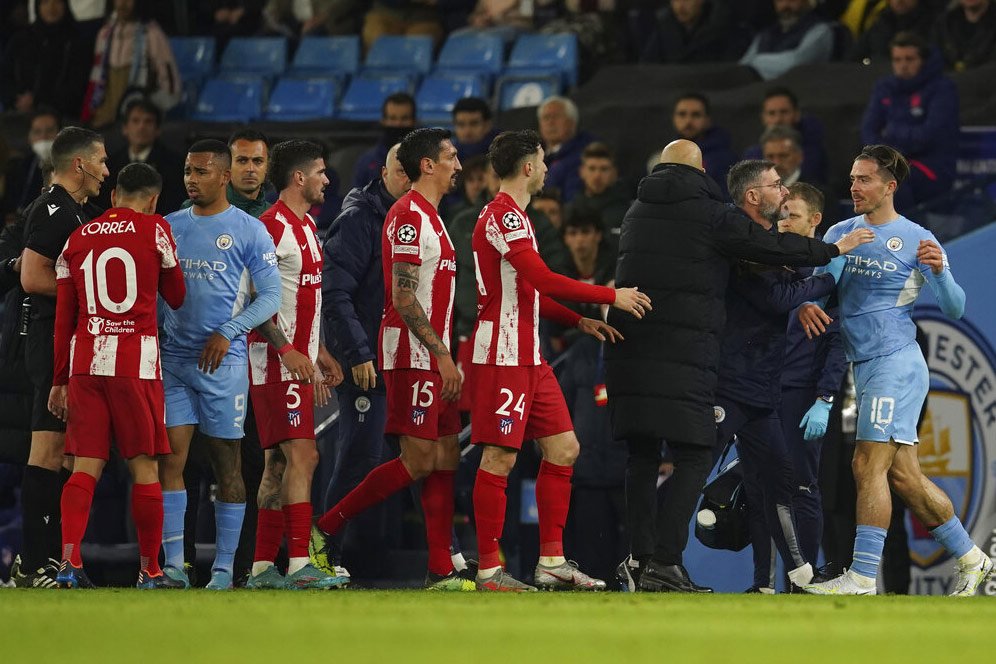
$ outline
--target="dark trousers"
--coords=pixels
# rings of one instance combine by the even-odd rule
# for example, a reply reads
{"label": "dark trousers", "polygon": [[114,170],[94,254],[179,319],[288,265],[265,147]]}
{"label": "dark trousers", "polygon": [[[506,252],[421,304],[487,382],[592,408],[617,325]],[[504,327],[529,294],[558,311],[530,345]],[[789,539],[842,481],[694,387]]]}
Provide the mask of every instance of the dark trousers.
{"label": "dark trousers", "polygon": [[795,489],[793,493],[793,505],[800,548],[806,560],[815,564],[821,545],[823,530],[823,514],[822,497],[819,483],[820,467],[823,439],[808,441],[803,438],[804,431],[799,425],[802,419],[817,398],[816,389],[812,388],[787,388],[783,390],[780,412],[785,440],[795,476]]}
{"label": "dark trousers", "polygon": [[682,554],[687,544],[689,523],[712,465],[712,449],[706,446],[669,441],[668,445],[674,465],[674,472],[667,482],[667,494],[658,510],[657,501],[657,481],[661,459],[661,440],[652,438],[633,438],[628,441],[629,454],[627,467],[626,488],[627,525],[630,539],[630,551],[634,558],[643,560],[652,556],[658,563],[666,565],[682,564]]}
{"label": "dark trousers", "polygon": [[570,509],[564,532],[565,551],[583,569],[596,578],[612,580],[617,564],[626,556],[625,519],[625,492],[623,486],[609,487],[595,487],[576,485],[572,488]]}
{"label": "dark trousers", "polygon": [[771,577],[771,562],[770,543],[772,539],[787,568],[794,569],[806,563],[800,548],[796,531],[793,504],[794,476],[778,414],[774,409],[751,406],[723,397],[717,397],[717,406],[723,410],[722,421],[718,422],[717,441],[723,445],[736,435],[738,454],[743,464],[745,494],[748,504],[748,519],[754,558],[754,585],[769,586]]}

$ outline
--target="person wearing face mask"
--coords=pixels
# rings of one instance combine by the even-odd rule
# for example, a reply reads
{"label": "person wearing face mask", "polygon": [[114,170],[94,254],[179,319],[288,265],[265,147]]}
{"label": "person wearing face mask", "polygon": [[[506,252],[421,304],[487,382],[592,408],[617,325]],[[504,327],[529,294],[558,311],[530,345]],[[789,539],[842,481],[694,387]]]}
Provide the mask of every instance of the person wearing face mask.
{"label": "person wearing face mask", "polygon": [[352,184],[352,188],[362,188],[379,177],[384,166],[389,148],[398,143],[416,126],[416,104],[414,98],[408,93],[400,92],[388,96],[383,103],[381,120],[382,136],[378,143],[357,159]]}
{"label": "person wearing face mask", "polygon": [[[32,0],[37,20],[11,38],[0,61],[0,101],[4,108],[27,114],[43,105],[54,107],[59,113],[71,117],[78,113],[83,96],[90,57],[85,39],[81,36],[72,13],[64,0]],[[32,197],[38,193],[36,188],[32,193]]]}
{"label": "person wearing face mask", "polygon": [[28,140],[32,151],[18,159],[12,160],[9,167],[2,205],[5,220],[23,212],[29,203],[37,197],[43,187],[42,165],[51,161],[52,142],[61,128],[61,123],[58,113],[50,107],[42,107],[35,111],[31,119],[28,134]]}

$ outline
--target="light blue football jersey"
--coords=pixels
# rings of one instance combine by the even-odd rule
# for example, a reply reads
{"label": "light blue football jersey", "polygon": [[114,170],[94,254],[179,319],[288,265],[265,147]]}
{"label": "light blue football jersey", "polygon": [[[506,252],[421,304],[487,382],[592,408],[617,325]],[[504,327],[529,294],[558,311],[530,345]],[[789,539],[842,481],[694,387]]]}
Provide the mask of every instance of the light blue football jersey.
{"label": "light blue football jersey", "polygon": [[[901,215],[894,220],[880,225],[870,225],[862,215],[837,223],[826,234],[823,241],[834,242],[855,229],[870,228],[875,234],[875,241],[860,246],[845,257],[846,263],[837,287],[840,304],[841,328],[848,360],[856,362],[890,354],[915,341],[915,327],[911,313],[930,268],[916,260],[920,240],[931,240],[940,245],[932,233]],[[945,254],[944,262],[945,272],[950,273]]]}
{"label": "light blue football jersey", "polygon": [[[196,216],[190,207],[173,213],[166,217],[171,225],[186,286],[186,297],[180,309],[174,311],[168,307],[159,307],[164,336],[161,346],[163,361],[197,361],[209,336],[240,313],[250,301],[250,281],[263,282],[279,279],[274,243],[261,221],[230,205],[224,212],[209,216]],[[233,338],[221,365],[247,365],[247,353],[245,333]]]}

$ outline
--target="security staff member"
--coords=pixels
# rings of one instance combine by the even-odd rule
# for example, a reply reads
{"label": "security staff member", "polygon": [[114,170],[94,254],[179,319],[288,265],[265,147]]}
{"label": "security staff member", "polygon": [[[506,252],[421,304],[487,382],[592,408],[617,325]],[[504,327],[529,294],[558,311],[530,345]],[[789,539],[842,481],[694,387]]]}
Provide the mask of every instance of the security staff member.
{"label": "security staff member", "polygon": [[61,547],[60,502],[62,485],[69,473],[63,470],[65,424],[48,411],[47,404],[52,381],[56,282],[55,262],[71,233],[89,219],[83,209],[84,201],[98,196],[102,182],[110,175],[106,166],[107,156],[102,137],[93,131],[77,127],[67,127],[57,134],[52,147],[53,172],[51,185],[32,206],[25,228],[25,244],[20,267],[21,287],[30,297],[30,311],[25,350],[27,370],[34,386],[31,447],[22,482],[23,535],[24,541],[23,551],[12,577],[17,587],[55,587],[55,566]]}

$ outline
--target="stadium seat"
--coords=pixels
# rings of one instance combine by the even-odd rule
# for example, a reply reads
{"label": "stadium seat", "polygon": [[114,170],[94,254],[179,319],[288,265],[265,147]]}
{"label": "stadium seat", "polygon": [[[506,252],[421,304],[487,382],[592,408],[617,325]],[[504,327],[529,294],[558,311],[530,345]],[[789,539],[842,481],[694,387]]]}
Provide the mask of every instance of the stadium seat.
{"label": "stadium seat", "polygon": [[432,65],[432,38],[428,36],[399,36],[387,35],[377,39],[369,50],[364,66],[364,73],[395,72],[412,72],[422,75],[428,74]]}
{"label": "stadium seat", "polygon": [[498,35],[482,35],[470,33],[463,33],[450,36],[445,43],[439,55],[436,66],[436,71],[471,71],[487,73],[492,79],[501,72],[504,58],[504,43]]}
{"label": "stadium seat", "polygon": [[283,73],[287,65],[287,40],[282,37],[243,37],[231,39],[223,53],[220,65],[221,72],[239,72],[252,73],[263,76],[276,76]]}
{"label": "stadium seat", "polygon": [[500,77],[496,83],[495,98],[498,109],[503,111],[515,108],[537,106],[547,97],[560,94],[563,90],[562,80],[560,74],[539,72],[534,74],[508,74]]}
{"label": "stadium seat", "polygon": [[265,119],[275,121],[295,121],[321,119],[327,119],[334,116],[335,101],[338,94],[338,81],[334,78],[311,77],[303,78],[287,76],[279,80],[270,95],[266,107]]}
{"label": "stadium seat", "polygon": [[353,78],[348,87],[341,101],[338,117],[342,119],[361,121],[376,121],[380,119],[383,102],[386,97],[396,92],[412,92],[412,79],[406,74],[387,75],[387,74],[370,76],[364,73]]}
{"label": "stadium seat", "polygon": [[418,111],[418,117],[421,122],[430,124],[449,125],[452,121],[452,110],[458,100],[465,97],[485,97],[487,93],[480,75],[473,73],[437,72],[424,79],[416,95],[416,107]]}
{"label": "stadium seat", "polygon": [[213,37],[170,37],[169,41],[183,83],[191,82],[198,83],[212,74],[215,66],[215,59],[216,45]]}
{"label": "stadium seat", "polygon": [[247,77],[237,78],[220,77],[207,80],[198,98],[193,116],[194,120],[213,122],[246,122],[261,117],[264,90],[262,81],[257,78],[253,80]]}
{"label": "stadium seat", "polygon": [[557,73],[561,75],[564,85],[570,88],[577,86],[578,76],[578,48],[577,37],[572,33],[560,34],[529,34],[519,37],[514,45],[505,71],[510,74],[519,74],[526,70],[533,72],[541,71]]}
{"label": "stadium seat", "polygon": [[302,39],[294,56],[289,73],[297,75],[332,75],[343,79],[358,72],[360,60],[360,40],[357,35],[331,37],[306,37]]}

